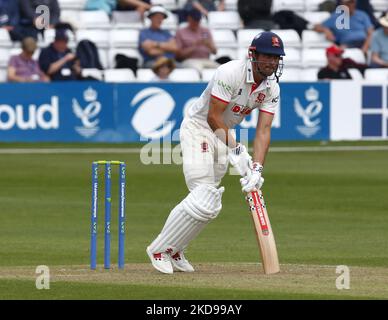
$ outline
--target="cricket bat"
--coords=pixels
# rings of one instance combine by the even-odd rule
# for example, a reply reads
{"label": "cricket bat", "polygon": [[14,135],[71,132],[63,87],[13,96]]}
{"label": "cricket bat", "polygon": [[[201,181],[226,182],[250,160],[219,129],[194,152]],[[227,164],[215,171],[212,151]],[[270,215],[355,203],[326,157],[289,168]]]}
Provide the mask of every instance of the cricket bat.
{"label": "cricket bat", "polygon": [[263,269],[265,274],[271,274],[278,273],[280,270],[277,251],[276,245],[270,222],[266,208],[263,195],[261,190],[257,190],[247,193],[246,197],[249,207],[253,221],[256,236],[260,249],[262,260]]}

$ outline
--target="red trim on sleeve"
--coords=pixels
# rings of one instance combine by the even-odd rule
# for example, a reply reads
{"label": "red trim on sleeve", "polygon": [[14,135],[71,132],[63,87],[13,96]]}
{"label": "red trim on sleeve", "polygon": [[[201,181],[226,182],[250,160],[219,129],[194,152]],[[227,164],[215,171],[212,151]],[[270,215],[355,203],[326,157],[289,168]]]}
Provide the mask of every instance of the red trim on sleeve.
{"label": "red trim on sleeve", "polygon": [[212,94],[211,93],[211,97],[215,98],[215,99],[225,103],[228,104],[229,104],[229,101],[226,101]]}
{"label": "red trim on sleeve", "polygon": [[266,113],[273,115],[274,115],[274,113],[264,110],[261,109],[258,111]]}

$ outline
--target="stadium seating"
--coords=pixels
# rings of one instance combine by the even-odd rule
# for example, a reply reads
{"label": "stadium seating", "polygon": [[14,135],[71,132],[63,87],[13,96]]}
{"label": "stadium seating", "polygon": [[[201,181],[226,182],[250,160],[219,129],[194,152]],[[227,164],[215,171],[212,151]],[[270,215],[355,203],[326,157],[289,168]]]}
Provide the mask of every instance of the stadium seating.
{"label": "stadium seating", "polygon": [[174,10],[178,8],[176,0],[152,0],[151,3],[153,5],[161,5],[168,10]]}
{"label": "stadium seating", "polygon": [[365,79],[371,81],[377,82],[386,81],[388,80],[388,68],[374,68],[372,69],[366,69],[365,72]]}
{"label": "stadium seating", "polygon": [[130,69],[106,69],[104,72],[104,78],[106,82],[110,82],[119,83],[124,82],[135,81],[136,79],[134,72]]}
{"label": "stadium seating", "polygon": [[112,14],[112,24],[113,28],[119,28],[136,29],[140,29],[144,28],[143,21],[142,23],[141,17],[137,11],[113,11]]}
{"label": "stadium seating", "polygon": [[110,20],[108,15],[105,11],[99,10],[95,10],[97,11],[80,11],[79,20],[80,18],[80,25],[82,28],[89,29],[93,28],[100,29],[108,29],[111,27],[110,24]]}
{"label": "stadium seating", "polygon": [[305,19],[312,25],[320,24],[330,17],[330,13],[325,11],[311,12],[313,11],[307,11],[303,13],[304,20]]}
{"label": "stadium seating", "polygon": [[107,30],[86,29],[85,29],[81,29],[76,31],[76,38],[77,42],[81,41],[82,40],[89,40],[93,41],[96,45],[97,47],[102,48],[108,48],[110,43],[109,42],[109,31]]}
{"label": "stadium seating", "polygon": [[171,81],[180,82],[197,82],[201,80],[198,71],[194,69],[188,68],[182,68],[178,69],[174,69],[174,70],[170,75],[170,79]]}
{"label": "stadium seating", "polygon": [[139,30],[133,29],[112,29],[110,32],[109,37],[110,43],[110,47],[115,48],[119,47],[124,48],[128,47],[129,48],[137,48],[138,46]]}
{"label": "stadium seating", "polygon": [[286,56],[283,58],[285,66],[288,67],[292,67],[292,66],[296,67],[300,67],[301,65],[301,53],[299,49],[294,48],[290,48],[286,50]]}
{"label": "stadium seating", "polygon": [[282,39],[285,47],[290,48],[300,48],[301,46],[301,40],[298,34],[295,30],[289,29],[285,29],[281,30],[271,30],[274,32]]}
{"label": "stadium seating", "polygon": [[215,60],[222,57],[228,57],[233,60],[234,59],[238,59],[237,52],[237,50],[232,48],[225,48],[219,47],[218,49],[217,47],[217,52],[215,55],[211,55],[210,58],[214,60]]}
{"label": "stadium seating", "polygon": [[238,12],[234,11],[225,11],[221,12],[217,11],[213,11],[208,13],[208,24],[209,28],[214,29],[226,29],[237,30],[241,28],[242,27],[242,23],[239,15]]}
{"label": "stadium seating", "polygon": [[273,12],[276,12],[281,10],[285,10],[285,9],[294,11],[299,12],[303,12],[305,9],[305,1],[303,0],[273,0],[272,9]]}
{"label": "stadium seating", "polygon": [[0,28],[0,47],[2,47],[11,48],[13,45],[8,32],[6,29]]}
{"label": "stadium seating", "polygon": [[363,80],[363,76],[359,69],[353,68],[349,68],[351,69],[348,69],[349,74],[350,74],[352,79],[357,80]]}
{"label": "stadium seating", "polygon": [[215,43],[216,47],[221,48],[219,47],[228,48],[233,48],[237,47],[236,38],[232,30],[230,30],[216,29],[211,32],[212,34],[213,39]]}
{"label": "stadium seating", "polygon": [[225,10],[228,11],[237,11],[237,4],[238,0],[224,0],[225,6]]}
{"label": "stadium seating", "polygon": [[[105,11],[97,10],[85,10],[85,4],[87,0],[58,0],[61,8],[61,21],[73,24],[76,30],[75,35],[69,32],[69,47],[74,50],[79,40],[88,39],[96,43],[102,65],[108,71],[97,78],[120,82],[129,79],[140,81],[148,81],[155,76],[150,69],[140,69],[136,78],[132,72],[124,69],[112,70],[115,66],[114,56],[119,53],[138,59],[138,67],[142,66],[142,58],[138,50],[138,42],[139,30],[150,25],[150,21],[147,17],[142,21],[137,11],[113,11],[110,18]],[[325,50],[331,43],[325,39],[324,35],[311,30],[312,25],[323,22],[329,17],[331,13],[319,11],[319,5],[323,0],[273,0],[272,13],[281,10],[293,10],[309,22],[309,26],[300,37],[295,30],[272,30],[281,36],[286,46],[285,68],[282,81],[315,81],[318,69],[326,64]],[[247,50],[252,40],[263,29],[243,29],[242,22],[237,11],[238,0],[225,0],[225,12],[209,12],[208,17],[201,20],[201,25],[210,29],[217,47],[217,53],[210,58],[217,59],[223,57],[228,57],[232,59],[247,58]],[[188,0],[151,0],[152,4],[163,5],[169,12],[168,18],[163,21],[162,27],[175,34],[176,30],[186,26],[187,22],[178,23],[178,15],[171,11],[178,9],[182,9]],[[8,32],[4,29],[0,29],[0,82],[4,77],[10,54],[20,53],[20,43],[11,41]],[[208,81],[214,73],[214,69],[205,69],[200,76],[197,71],[177,68],[171,76],[178,81],[192,80],[197,81],[203,80]],[[365,55],[358,49],[347,49],[343,57],[349,57],[360,63],[366,63]],[[44,37],[39,38],[38,45],[40,49],[47,46],[54,41],[55,30],[47,29]],[[375,16],[380,17],[382,11],[387,10],[387,0],[370,0],[375,9]],[[385,78],[385,73],[377,69],[367,73],[369,78],[373,75],[378,78]],[[353,78],[362,79],[362,75],[357,70],[352,72]],[[40,50],[36,51],[34,58],[38,58]],[[87,69],[86,73],[95,72]]]}
{"label": "stadium seating", "polygon": [[364,64],[366,63],[366,59],[364,54],[361,49],[355,48],[346,48],[343,54],[343,57],[346,58],[350,58],[356,62],[359,63]]}
{"label": "stadium seating", "polygon": [[325,35],[311,30],[304,30],[302,33],[302,46],[305,48],[326,48],[330,46],[331,44],[327,39],[326,41]]}
{"label": "stadium seating", "polygon": [[0,71],[0,82],[5,82],[7,79],[7,70],[3,68],[1,68]]}
{"label": "stadium seating", "polygon": [[92,77],[97,80],[101,80],[100,81],[104,80],[104,74],[102,70],[91,68],[85,68],[83,69],[82,70],[82,77],[86,78],[87,77]]}
{"label": "stadium seating", "polygon": [[306,69],[302,69],[300,73],[300,81],[317,81],[318,77],[317,78],[318,74],[319,68],[304,68]]}
{"label": "stadium seating", "polygon": [[142,82],[147,82],[154,78],[155,76],[155,75],[151,69],[139,68],[137,71],[137,81]]}
{"label": "stadium seating", "polygon": [[10,49],[8,48],[0,48],[0,67],[6,67],[8,64],[8,62],[10,54]]}
{"label": "stadium seating", "polygon": [[302,50],[302,65],[307,68],[308,67],[314,67],[319,68],[325,66],[327,63],[326,54],[324,49],[310,48],[306,48]]}
{"label": "stadium seating", "polygon": [[375,11],[387,11],[388,7],[387,2],[387,0],[370,0],[371,4],[373,7]]}
{"label": "stadium seating", "polygon": [[217,69],[203,69],[201,74],[202,76],[202,81],[208,82],[209,81],[210,81],[214,74],[216,70]]}
{"label": "stadium seating", "polygon": [[262,29],[241,29],[237,30],[237,41],[238,47],[242,48],[242,47],[247,49],[251,43],[254,37],[258,34],[264,30]]}
{"label": "stadium seating", "polygon": [[58,0],[59,5],[62,10],[83,10],[87,1],[88,0]]}
{"label": "stadium seating", "polygon": [[284,81],[288,82],[291,81],[299,81],[300,79],[300,74],[301,70],[298,68],[289,68],[285,67],[283,70],[283,73],[280,78],[282,82]]}

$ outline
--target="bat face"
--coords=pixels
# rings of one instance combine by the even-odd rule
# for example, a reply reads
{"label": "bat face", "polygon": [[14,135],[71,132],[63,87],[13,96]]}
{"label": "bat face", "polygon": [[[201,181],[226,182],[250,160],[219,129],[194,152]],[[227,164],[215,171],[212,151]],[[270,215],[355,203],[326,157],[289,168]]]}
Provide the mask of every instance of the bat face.
{"label": "bat face", "polygon": [[267,274],[271,274],[279,272],[280,270],[275,240],[274,237],[263,197],[262,192],[259,190],[248,193],[246,197],[254,224],[256,237],[259,245],[261,254],[264,271]]}

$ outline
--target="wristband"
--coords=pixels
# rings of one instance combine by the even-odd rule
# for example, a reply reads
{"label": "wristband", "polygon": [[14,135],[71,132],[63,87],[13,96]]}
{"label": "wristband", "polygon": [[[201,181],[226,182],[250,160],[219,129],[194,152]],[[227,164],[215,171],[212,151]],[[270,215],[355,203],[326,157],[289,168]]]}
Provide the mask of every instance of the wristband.
{"label": "wristband", "polygon": [[263,166],[258,162],[253,162],[252,166],[252,170],[255,172],[257,172],[261,174],[263,171]]}

